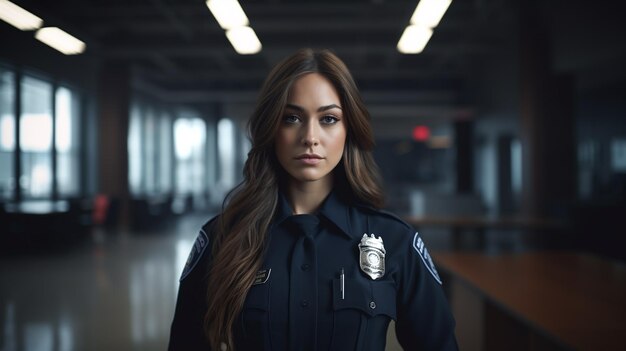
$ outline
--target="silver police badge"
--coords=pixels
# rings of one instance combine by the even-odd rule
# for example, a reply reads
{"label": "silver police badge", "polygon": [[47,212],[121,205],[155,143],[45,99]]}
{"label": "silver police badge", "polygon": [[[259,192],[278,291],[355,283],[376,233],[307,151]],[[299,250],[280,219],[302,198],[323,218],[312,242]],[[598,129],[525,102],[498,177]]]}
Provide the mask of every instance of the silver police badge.
{"label": "silver police badge", "polygon": [[359,245],[358,246],[360,250],[360,269],[373,280],[381,278],[385,272],[385,257],[386,251],[384,247],[382,237],[376,238],[374,234],[369,235],[364,234]]}

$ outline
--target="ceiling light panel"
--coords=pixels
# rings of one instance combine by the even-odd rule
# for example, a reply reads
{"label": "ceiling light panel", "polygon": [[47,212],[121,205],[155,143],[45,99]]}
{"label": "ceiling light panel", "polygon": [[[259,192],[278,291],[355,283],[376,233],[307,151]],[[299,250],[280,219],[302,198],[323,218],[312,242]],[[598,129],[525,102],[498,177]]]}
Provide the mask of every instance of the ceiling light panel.
{"label": "ceiling light panel", "polygon": [[231,29],[225,32],[228,39],[234,48],[237,53],[244,55],[255,54],[261,51],[262,46],[256,34],[252,28],[246,26],[244,27],[239,27]]}
{"label": "ceiling light panel", "polygon": [[452,0],[420,0],[411,18],[410,23],[413,24],[418,24],[426,27],[433,28],[437,26],[451,3]]}
{"label": "ceiling light panel", "polygon": [[206,4],[211,12],[214,16],[219,24],[225,31],[236,27],[248,26],[249,22],[247,17],[238,1],[236,0],[208,0]]}
{"label": "ceiling light panel", "polygon": [[7,0],[0,0],[0,18],[6,22],[19,29],[25,31],[30,30],[34,30],[40,28],[43,24],[43,20],[26,10],[11,2]]}
{"label": "ceiling light panel", "polygon": [[433,31],[432,29],[424,26],[418,25],[411,25],[406,28],[401,37],[398,43],[397,48],[399,52],[406,54],[417,54],[422,52],[432,35]]}
{"label": "ceiling light panel", "polygon": [[86,47],[85,43],[62,30],[56,27],[47,27],[39,29],[36,33],[35,38],[66,55],[73,55],[83,53]]}

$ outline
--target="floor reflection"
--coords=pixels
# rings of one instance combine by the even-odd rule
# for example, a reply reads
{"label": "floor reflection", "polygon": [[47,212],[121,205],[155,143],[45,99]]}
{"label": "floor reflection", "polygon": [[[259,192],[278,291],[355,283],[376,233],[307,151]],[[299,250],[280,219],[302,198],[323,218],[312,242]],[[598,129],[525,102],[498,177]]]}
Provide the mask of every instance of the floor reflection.
{"label": "floor reflection", "polygon": [[210,216],[206,215],[191,215],[182,218],[175,226],[167,231],[141,234],[129,233],[105,234],[97,231],[90,242],[64,252],[0,258],[0,350],[9,351],[138,350],[166,350],[178,286],[178,279],[199,229]]}

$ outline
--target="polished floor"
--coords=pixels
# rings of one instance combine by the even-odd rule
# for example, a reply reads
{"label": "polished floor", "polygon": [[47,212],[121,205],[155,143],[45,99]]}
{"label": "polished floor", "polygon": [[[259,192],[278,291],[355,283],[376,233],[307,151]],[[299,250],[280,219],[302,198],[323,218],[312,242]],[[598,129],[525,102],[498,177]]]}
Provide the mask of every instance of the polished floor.
{"label": "polished floor", "polygon": [[0,351],[147,350],[166,350],[178,286],[178,278],[199,228],[210,217],[206,215],[190,215],[181,218],[176,224],[164,230],[141,234],[131,233],[110,234],[94,230],[93,237],[74,247],[47,253],[11,255],[0,258]]}

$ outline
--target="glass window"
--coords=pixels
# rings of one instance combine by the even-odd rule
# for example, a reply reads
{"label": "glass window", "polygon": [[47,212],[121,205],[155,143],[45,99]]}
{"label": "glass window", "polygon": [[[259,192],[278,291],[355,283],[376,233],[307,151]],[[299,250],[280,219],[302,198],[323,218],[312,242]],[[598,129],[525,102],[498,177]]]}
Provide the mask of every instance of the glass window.
{"label": "glass window", "polygon": [[185,194],[190,192],[190,182],[189,159],[191,158],[192,148],[192,139],[188,136],[192,132],[189,120],[185,118],[178,118],[174,123],[175,159],[176,157],[176,194]]}
{"label": "glass window", "polygon": [[192,158],[193,180],[193,187],[192,191],[196,197],[196,201],[203,201],[207,187],[207,183],[205,177],[204,167],[206,155],[205,149],[206,141],[206,125],[205,121],[199,118],[193,118],[191,121],[191,126],[193,130],[193,145]]}
{"label": "glass window", "polygon": [[245,164],[246,159],[247,161],[248,154],[251,149],[251,142],[250,140],[244,132],[240,132],[241,147],[240,152],[240,156],[239,160],[241,160],[241,164],[242,168]]}
{"label": "glass window", "polygon": [[142,122],[141,113],[141,108],[137,105],[133,105],[131,108],[129,125],[128,140],[129,173],[129,186],[131,194],[137,195],[141,193],[142,161],[141,142],[142,144],[142,130],[141,126]]}
{"label": "glass window", "polygon": [[14,161],[15,139],[15,76],[12,72],[4,70],[0,67],[0,201],[11,199],[13,196],[15,185],[15,180],[14,176],[15,168]]}
{"label": "glass window", "polygon": [[22,153],[22,168],[19,183],[25,198],[50,198],[52,190],[52,156],[51,152],[52,140],[52,85],[46,82],[32,77],[25,76],[21,83],[21,93],[20,140],[20,146]]}
{"label": "glass window", "polygon": [[156,124],[154,110],[148,109],[145,114],[144,124],[143,122],[144,132],[143,144],[144,150],[143,164],[144,176],[143,180],[144,186],[144,192],[147,194],[156,194],[156,161],[157,155],[156,140],[157,136],[156,131]]}
{"label": "glass window", "polygon": [[519,139],[515,138],[512,142],[511,147],[511,174],[512,190],[515,201],[519,204],[521,202],[522,184],[522,160],[522,151],[523,153],[521,142]]}
{"label": "glass window", "polygon": [[205,164],[205,169],[207,173],[207,177],[206,177],[208,185],[211,190],[215,187],[217,174],[217,144],[216,127],[215,123],[209,123],[207,126],[207,161]]}
{"label": "glass window", "polygon": [[186,118],[177,118],[174,124],[174,145],[176,164],[176,194],[192,194],[201,196],[206,190],[206,183],[204,175],[205,148],[206,138],[206,124],[201,118]]}
{"label": "glass window", "polygon": [[235,182],[235,132],[234,123],[228,118],[219,119],[218,126],[218,154],[220,166],[219,184],[225,189],[229,189],[234,186]]}
{"label": "glass window", "polygon": [[171,192],[172,188],[172,143],[172,134],[171,127],[172,129],[171,117],[168,113],[162,113],[159,122],[159,148],[158,157],[159,169],[157,173],[159,182],[158,186],[160,193],[165,194]]}
{"label": "glass window", "polygon": [[613,171],[617,173],[622,172],[622,173],[626,172],[626,139],[617,138],[611,140],[611,167]]}
{"label": "glass window", "polygon": [[[129,185],[131,193],[136,196],[146,195],[167,194],[172,192],[174,171],[172,167],[173,152],[172,141],[172,116],[168,113],[156,108],[137,103],[131,106],[128,139],[129,167]],[[187,148],[186,143],[191,143],[188,135],[183,135],[178,148]],[[182,182],[181,186],[185,189],[189,184]],[[190,149],[176,152],[191,153]],[[190,171],[186,167],[183,172]],[[186,154],[181,159],[187,159]]]}
{"label": "glass window", "polygon": [[80,131],[79,126],[79,100],[77,94],[69,89],[61,86],[56,92],[55,96],[56,102],[55,109],[56,127],[55,131],[56,135],[55,143],[57,155],[57,173],[58,191],[60,196],[73,196],[78,195],[80,183],[79,168],[79,135]]}

